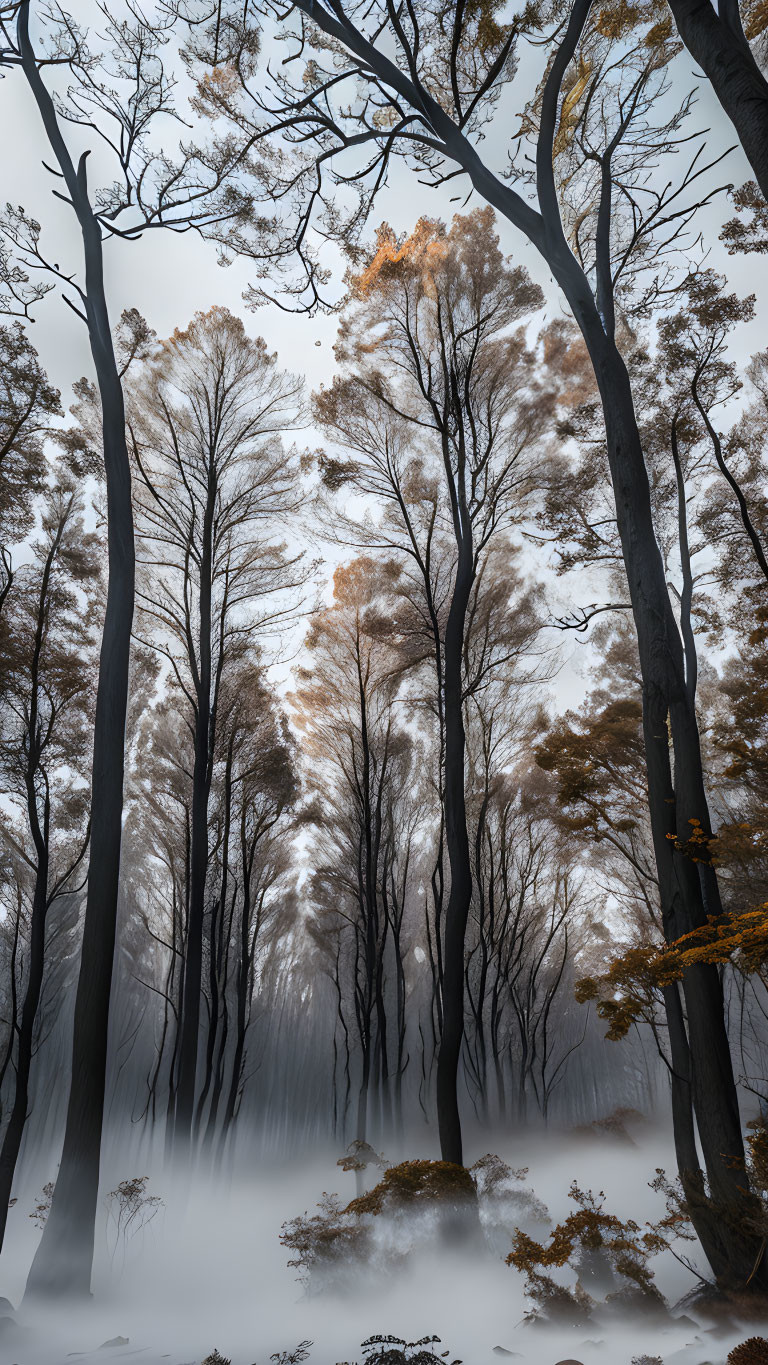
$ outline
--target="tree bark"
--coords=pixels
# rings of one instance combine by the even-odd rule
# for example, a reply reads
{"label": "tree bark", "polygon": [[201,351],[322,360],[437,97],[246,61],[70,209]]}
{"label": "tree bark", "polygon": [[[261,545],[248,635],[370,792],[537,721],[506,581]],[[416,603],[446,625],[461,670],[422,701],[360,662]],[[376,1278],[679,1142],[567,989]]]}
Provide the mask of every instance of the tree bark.
{"label": "tree bark", "polygon": [[455,583],[446,627],[444,677],[445,695],[445,824],[451,883],[445,918],[442,994],[443,1022],[436,1077],[437,1116],[442,1160],[463,1165],[463,1149],[458,1097],[458,1070],[464,1031],[465,938],[472,891],[472,880],[465,800],[465,735],[463,715],[462,665],[466,615],[472,583],[472,546],[465,544],[460,550]]}
{"label": "tree bark", "polygon": [[0,1250],[3,1246],[14,1177],[28,1112],[30,1079],[35,1025],[42,989],[45,960],[45,928],[47,909],[48,846],[38,857],[32,908],[27,985],[18,1026],[18,1041],[14,1098],[0,1153]]}
{"label": "tree bark", "polygon": [[710,0],[668,0],[679,34],[688,51],[704,72],[723,109],[731,121],[763,195],[768,201],[768,84],[754,57],[741,25],[737,0],[727,0],[716,9]]}
{"label": "tree bark", "polygon": [[126,443],[123,393],[114,352],[104,286],[101,228],[89,202],[84,154],[76,172],[60,130],[54,105],[41,77],[28,34],[29,3],[20,6],[18,31],[23,70],[42,116],[47,137],[63,176],[82,232],[85,266],[85,312],[101,402],[108,515],[108,591],[100,655],[94,731],[89,878],[74,1019],[71,1084],[62,1157],[49,1216],[29,1274],[26,1294],[64,1293],[86,1295],[90,1292],[105,1094],[110,1002],[117,917],[123,798],[124,748],[134,590],[135,565],[130,466]]}
{"label": "tree bark", "polygon": [[190,892],[179,1052],[178,1077],[174,1121],[174,1145],[182,1154],[190,1147],[198,1063],[203,955],[203,935],[208,856],[208,812],[210,788],[212,657],[211,649],[213,532],[216,491],[215,478],[210,470],[204,523],[200,578],[199,623],[199,667],[196,682],[196,704],[191,829]]}
{"label": "tree bark", "polygon": [[[569,299],[591,354],[601,395],[618,524],[636,628],[642,677],[644,730],[650,813],[666,940],[670,941],[707,923],[707,916],[722,911],[716,874],[706,862],[695,862],[686,846],[696,822],[706,836],[711,830],[695,710],[686,682],[682,642],[670,602],[653,525],[650,493],[628,374],[619,350],[605,335],[599,315],[588,318],[582,297]],[[760,1253],[760,1240],[744,1226],[750,1203],[736,1088],[724,1016],[722,989],[717,967],[701,965],[687,970],[682,984],[687,1014],[691,1091],[713,1209],[709,1232],[702,1224],[702,1245],[723,1288],[743,1288],[752,1275]],[[751,1281],[753,1288],[764,1287],[762,1270]]]}

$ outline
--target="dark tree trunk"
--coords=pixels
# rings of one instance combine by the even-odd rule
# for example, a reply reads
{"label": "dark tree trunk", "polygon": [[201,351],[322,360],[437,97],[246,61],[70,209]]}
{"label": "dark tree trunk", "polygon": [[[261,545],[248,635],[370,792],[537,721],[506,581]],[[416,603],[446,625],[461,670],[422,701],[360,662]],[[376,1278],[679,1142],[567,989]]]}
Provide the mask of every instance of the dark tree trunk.
{"label": "dark tree trunk", "polygon": [[36,1018],[42,991],[45,961],[45,929],[47,909],[48,852],[47,847],[39,854],[31,914],[27,985],[18,1026],[18,1044],[16,1057],[14,1098],[0,1153],[0,1250],[3,1244],[14,1176],[26,1122],[29,1102],[29,1089]]}
{"label": "dark tree trunk", "polygon": [[[22,911],[22,892],[17,888],[17,903],[9,968],[10,1003],[9,1018],[7,1022],[8,1032],[7,1041],[0,1068],[0,1094],[14,1052],[19,1015],[18,1003],[17,968],[19,956],[19,941]],[[4,1111],[0,1106],[0,1122],[4,1116]]]}
{"label": "dark tree trunk", "polygon": [[195,1108],[194,1131],[196,1144],[203,1130],[203,1117],[207,1100],[214,1078],[214,1066],[216,1054],[216,1045],[220,1022],[221,997],[219,986],[220,964],[220,942],[222,935],[223,908],[220,895],[211,907],[208,937],[209,955],[208,981],[209,997],[209,1023],[206,1044],[203,1081]]}
{"label": "dark tree trunk", "polygon": [[[14,1100],[0,1151],[0,1250],[3,1244],[13,1181],[27,1117],[35,1027],[42,990],[45,966],[45,936],[48,905],[48,884],[50,853],[50,805],[46,781],[42,817],[38,809],[37,779],[41,771],[41,732],[44,727],[39,710],[41,657],[49,608],[48,599],[54,561],[60,545],[62,524],[47,554],[40,587],[34,643],[30,665],[29,714],[26,729],[26,746],[27,756],[25,777],[27,817],[36,856],[35,882],[31,909],[26,991],[18,1024],[14,1013],[10,1046],[12,1050],[14,1033],[18,1026],[18,1043],[16,1055]],[[15,944],[12,966],[15,981]]]}
{"label": "dark tree trunk", "polygon": [[716,8],[710,0],[668,0],[680,37],[691,55],[706,75],[721,105],[732,123],[764,197],[768,200],[768,84],[753,55],[742,28],[737,0],[726,0]]}
{"label": "dark tree trunk", "polygon": [[235,1043],[230,1081],[223,1119],[222,1132],[222,1145],[225,1140],[233,1123],[237,1109],[237,1102],[243,1075],[247,1029],[248,998],[250,985],[250,876],[245,856],[243,860],[244,884],[239,956],[236,978]]}
{"label": "dark tree trunk", "polygon": [[219,1041],[209,1109],[202,1145],[204,1151],[209,1152],[212,1146],[217,1125],[219,1109],[224,1087],[226,1055],[229,1036],[229,1013],[225,996],[223,997],[221,1026],[219,1030]]}
{"label": "dark tree trunk", "polygon": [[210,786],[211,699],[212,685],[211,658],[212,549],[213,523],[215,507],[215,481],[210,474],[204,522],[200,577],[199,622],[199,660],[195,691],[196,695],[191,830],[190,889],[184,986],[180,1033],[178,1075],[174,1122],[174,1145],[183,1153],[190,1146],[198,1062],[203,956],[203,937],[208,855],[208,813]]}
{"label": "dark tree trunk", "polygon": [[48,139],[63,176],[82,231],[85,265],[85,311],[101,402],[108,517],[108,591],[100,655],[94,733],[89,876],[74,1019],[71,1084],[61,1164],[49,1216],[28,1278],[27,1293],[89,1294],[92,1269],[106,1078],[110,1000],[117,918],[123,798],[124,751],[135,569],[130,467],[126,442],[123,394],[113,347],[104,286],[101,229],[89,202],[84,155],[76,172],[58,126],[54,105],[43,83],[28,36],[29,5],[23,3],[19,15],[19,40],[23,69],[40,111]]}
{"label": "dark tree trunk", "polygon": [[[638,640],[643,690],[644,732],[650,813],[665,935],[669,941],[706,924],[708,915],[721,911],[717,880],[713,867],[693,860],[685,846],[696,821],[706,836],[711,828],[704,784],[700,742],[693,702],[686,684],[684,650],[670,601],[653,525],[648,479],[635,415],[629,377],[617,348],[606,336],[594,305],[568,279],[561,278],[590,351],[601,394],[618,524]],[[752,1275],[760,1250],[760,1240],[743,1227],[749,1204],[742,1134],[718,968],[701,965],[687,971],[682,985],[687,1013],[691,1092],[718,1234],[709,1237],[702,1221],[702,1245],[720,1282],[727,1287],[743,1287]],[[750,1282],[760,1288],[760,1272]]]}
{"label": "dark tree trunk", "polygon": [[362,1143],[367,1141],[368,1129],[368,1101],[371,1077],[373,1020],[378,944],[378,913],[376,889],[376,866],[372,788],[373,763],[368,725],[368,703],[360,656],[360,635],[357,637],[357,667],[360,714],[360,734],[362,754],[361,791],[361,819],[362,863],[358,877],[359,887],[358,892],[363,921],[363,963],[364,979],[359,1008],[361,1056],[361,1076],[358,1094],[355,1139]]}
{"label": "dark tree trunk", "polygon": [[442,994],[442,1032],[438,1057],[436,1088],[438,1123],[442,1160],[463,1165],[462,1135],[458,1099],[458,1070],[464,1031],[465,938],[472,891],[472,879],[465,802],[465,743],[462,668],[466,614],[472,583],[472,547],[465,545],[460,550],[455,583],[446,627],[444,675],[445,701],[445,824],[451,883],[445,918]]}
{"label": "dark tree trunk", "polygon": [[221,1026],[213,1089],[203,1143],[204,1150],[210,1150],[215,1134],[221,1097],[223,1093],[229,1026],[228,988],[229,984],[229,956],[235,906],[234,894],[228,911],[230,842],[232,813],[234,749],[237,731],[233,726],[229,738],[224,777],[224,814],[221,857],[220,918],[220,929],[218,951],[219,960],[222,966],[221,1003]]}

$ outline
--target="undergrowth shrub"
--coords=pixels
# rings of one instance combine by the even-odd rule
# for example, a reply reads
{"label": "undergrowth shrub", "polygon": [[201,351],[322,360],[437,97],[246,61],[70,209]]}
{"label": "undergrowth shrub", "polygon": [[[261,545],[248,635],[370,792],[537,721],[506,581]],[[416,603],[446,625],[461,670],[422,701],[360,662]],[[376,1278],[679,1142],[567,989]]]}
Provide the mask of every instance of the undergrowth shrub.
{"label": "undergrowth shrub", "polygon": [[[281,1243],[292,1253],[288,1264],[296,1270],[308,1289],[319,1290],[332,1281],[370,1272],[387,1273],[397,1269],[418,1246],[429,1245],[442,1238],[472,1239],[481,1247],[484,1240],[501,1255],[509,1248],[514,1230],[522,1224],[533,1229],[550,1223],[546,1208],[531,1191],[522,1187],[527,1171],[514,1171],[497,1157],[487,1155],[471,1169],[440,1161],[416,1160],[385,1167],[378,1185],[343,1206],[337,1195],[324,1194],[316,1213],[300,1215],[282,1226]],[[347,1168],[357,1171],[356,1152],[343,1159]]]}
{"label": "undergrowth shrub", "polygon": [[410,1208],[417,1204],[432,1203],[449,1203],[453,1206],[476,1201],[476,1188],[467,1168],[446,1162],[412,1160],[385,1169],[380,1182],[369,1192],[353,1200],[347,1207],[347,1211],[358,1215],[368,1213],[377,1215],[390,1210],[397,1211]]}
{"label": "undergrowth shrub", "polygon": [[317,1290],[339,1279],[364,1275],[372,1270],[379,1274],[394,1271],[418,1245],[434,1240],[446,1218],[460,1217],[476,1203],[476,1190],[471,1176],[465,1168],[438,1161],[412,1161],[386,1168],[378,1185],[343,1207],[337,1195],[324,1194],[316,1214],[299,1216],[283,1225],[280,1241],[292,1254],[288,1264],[296,1269],[308,1289]]}
{"label": "undergrowth shrub", "polygon": [[55,1186],[55,1182],[51,1182],[47,1182],[33,1209],[29,1216],[33,1221],[36,1227],[43,1230],[50,1210]]}
{"label": "undergrowth shrub", "polygon": [[[363,1353],[365,1365],[440,1365],[450,1354],[448,1350],[439,1355],[431,1348],[436,1344],[440,1344],[440,1338],[436,1336],[428,1336],[411,1343],[392,1336],[377,1336],[367,1339],[360,1347]],[[462,1361],[454,1360],[450,1365],[462,1365]]]}
{"label": "undergrowth shrub", "polygon": [[334,1271],[355,1262],[361,1263],[372,1254],[370,1227],[343,1208],[337,1195],[324,1192],[315,1215],[300,1215],[284,1224],[281,1231],[280,1242],[292,1253],[287,1265],[299,1271],[299,1279],[307,1284],[334,1278]]}
{"label": "undergrowth shrub", "polygon": [[349,1145],[344,1155],[337,1160],[337,1165],[347,1172],[362,1173],[370,1167],[386,1170],[391,1164],[383,1155],[378,1153],[366,1142],[355,1138]]}
{"label": "undergrowth shrub", "polygon": [[124,1255],[129,1240],[145,1229],[164,1205],[160,1196],[149,1194],[147,1187],[149,1180],[148,1175],[123,1180],[107,1196],[107,1205],[110,1223],[113,1229],[114,1240],[111,1255],[113,1264],[119,1246],[122,1241]]}
{"label": "undergrowth shrub", "polygon": [[[583,1321],[589,1318],[596,1303],[583,1284],[587,1272],[597,1284],[608,1290],[604,1303],[617,1307],[639,1306],[663,1309],[665,1305],[647,1262],[660,1250],[659,1238],[654,1229],[644,1233],[632,1219],[624,1222],[604,1209],[605,1195],[582,1190],[575,1181],[568,1193],[577,1209],[552,1230],[547,1244],[538,1241],[521,1229],[517,1229],[507,1263],[526,1276],[526,1291],[535,1304],[528,1316]],[[567,1267],[577,1275],[575,1284],[567,1285],[555,1279],[552,1272]]]}
{"label": "undergrowth shrub", "polygon": [[728,1356],[726,1365],[768,1365],[768,1339],[761,1337],[751,1337],[735,1347]]}
{"label": "undergrowth shrub", "polygon": [[[432,1348],[440,1343],[439,1336],[426,1336],[414,1342],[408,1342],[401,1338],[389,1335],[375,1335],[363,1342],[361,1348],[363,1355],[362,1365],[445,1365],[450,1352],[446,1351],[438,1355]],[[453,1360],[449,1365],[462,1365],[461,1360]]]}
{"label": "undergrowth shrub", "polygon": [[[373,1335],[361,1344],[362,1365],[462,1365],[462,1361],[458,1359],[448,1362],[449,1350],[436,1354],[433,1347],[440,1344],[440,1338],[435,1335],[424,1337],[412,1342],[392,1335]],[[312,1341],[306,1339],[291,1351],[285,1350],[269,1356],[273,1365],[301,1365],[309,1358]],[[230,1365],[215,1352],[201,1365]],[[338,1365],[349,1365],[346,1361]]]}

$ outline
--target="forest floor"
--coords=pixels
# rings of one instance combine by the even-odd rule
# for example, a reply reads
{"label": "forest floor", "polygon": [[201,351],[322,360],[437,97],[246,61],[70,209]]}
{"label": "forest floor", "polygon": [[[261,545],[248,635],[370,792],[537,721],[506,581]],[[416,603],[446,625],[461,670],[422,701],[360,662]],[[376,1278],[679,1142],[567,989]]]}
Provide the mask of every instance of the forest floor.
{"label": "forest floor", "polygon": [[[79,1310],[21,1311],[0,1322],[0,1365],[56,1365],[133,1360],[142,1365],[197,1365],[215,1350],[234,1365],[268,1365],[270,1357],[310,1341],[309,1365],[361,1360],[360,1344],[374,1334],[390,1334],[410,1341],[437,1334],[442,1344],[433,1348],[469,1365],[555,1365],[562,1361],[593,1365],[627,1365],[646,1356],[649,1365],[722,1365],[735,1342],[766,1331],[768,1324],[712,1324],[689,1307],[673,1309],[675,1321],[599,1317],[585,1328],[527,1323],[523,1277],[506,1265],[498,1247],[484,1256],[438,1255],[422,1248],[397,1274],[378,1267],[373,1275],[308,1295],[286,1263],[289,1254],[279,1241],[282,1223],[300,1213],[311,1212],[324,1191],[337,1191],[345,1202],[354,1195],[353,1177],[338,1169],[330,1153],[327,1159],[269,1168],[226,1189],[196,1180],[184,1197],[153,1176],[151,1186],[165,1201],[150,1223],[131,1237],[116,1240],[114,1226],[105,1228],[91,1303]],[[647,1188],[658,1167],[672,1168],[667,1141],[647,1126],[631,1140],[597,1134],[536,1135],[492,1145],[511,1166],[529,1166],[529,1186],[558,1220],[569,1212],[568,1188],[575,1178],[583,1188],[606,1191],[606,1209],[641,1223],[660,1214],[659,1197]],[[36,1233],[23,1209],[18,1207],[0,1263],[0,1291],[18,1303]],[[696,1286],[695,1276],[669,1256],[654,1263],[657,1284],[671,1306]]]}

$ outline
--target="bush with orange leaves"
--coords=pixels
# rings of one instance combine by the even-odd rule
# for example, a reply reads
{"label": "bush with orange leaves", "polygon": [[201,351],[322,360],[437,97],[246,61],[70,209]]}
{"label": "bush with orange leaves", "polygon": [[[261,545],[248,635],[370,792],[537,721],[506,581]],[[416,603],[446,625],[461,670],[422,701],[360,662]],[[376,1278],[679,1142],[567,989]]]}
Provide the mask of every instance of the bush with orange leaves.
{"label": "bush with orange leaves", "polygon": [[[665,1305],[648,1264],[649,1260],[667,1245],[664,1235],[651,1226],[645,1233],[633,1220],[622,1221],[604,1209],[605,1195],[582,1190],[574,1181],[568,1195],[578,1207],[552,1230],[547,1244],[538,1242],[521,1230],[516,1232],[507,1262],[526,1276],[526,1290],[537,1305],[530,1316],[587,1320],[596,1304],[580,1280],[585,1265],[602,1263],[604,1281],[615,1286],[606,1297],[606,1303],[635,1304],[664,1310]],[[576,1284],[570,1288],[558,1283],[549,1272],[566,1266],[577,1272]]]}
{"label": "bush with orange leaves", "polygon": [[[485,1244],[501,1255],[507,1251],[513,1230],[522,1225],[534,1231],[551,1224],[546,1208],[525,1183],[527,1169],[513,1170],[499,1158],[488,1153],[471,1168],[433,1160],[410,1160],[384,1169],[377,1185],[343,1206],[337,1196],[325,1194],[315,1215],[304,1214],[285,1223],[280,1241],[292,1254],[288,1264],[298,1270],[300,1278],[312,1291],[374,1271],[377,1276],[398,1269],[418,1248],[459,1241],[480,1251]],[[354,1171],[360,1151],[359,1146],[339,1164]]]}

